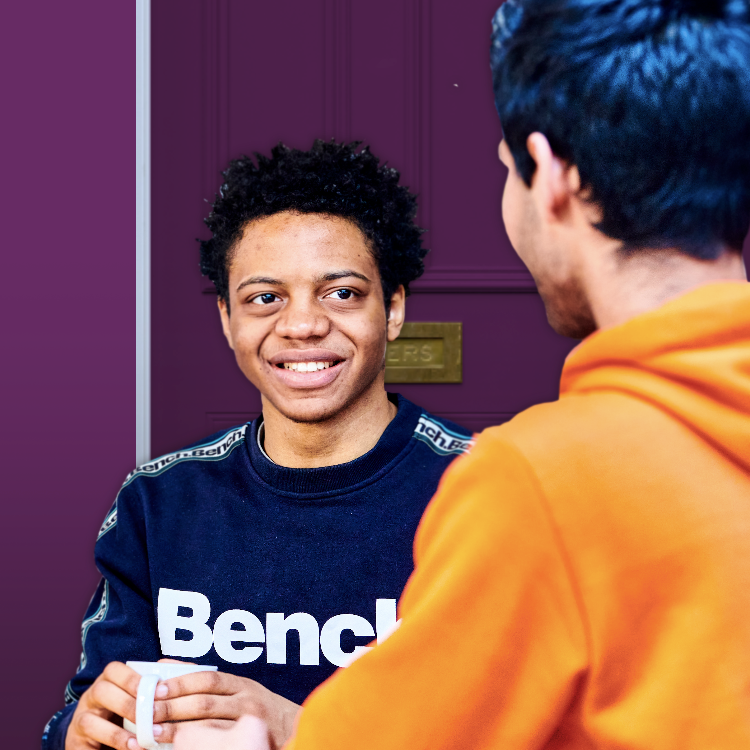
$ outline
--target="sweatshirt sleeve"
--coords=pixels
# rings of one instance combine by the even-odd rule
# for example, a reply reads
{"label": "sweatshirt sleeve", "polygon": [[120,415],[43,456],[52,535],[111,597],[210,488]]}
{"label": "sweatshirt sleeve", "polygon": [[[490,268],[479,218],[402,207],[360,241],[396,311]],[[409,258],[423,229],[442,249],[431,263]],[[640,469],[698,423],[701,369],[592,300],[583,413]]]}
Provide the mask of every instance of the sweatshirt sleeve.
{"label": "sweatshirt sleeve", "polygon": [[578,596],[559,539],[534,472],[514,446],[492,433],[481,436],[470,454],[451,465],[424,516],[415,541],[415,570],[400,601],[401,626],[391,637],[324,683],[308,698],[288,750],[374,750],[506,747],[521,750],[541,747],[552,734],[574,697],[587,669],[587,635]]}
{"label": "sweatshirt sleeve", "polygon": [[156,661],[161,657],[157,627],[152,600],[146,543],[145,525],[136,483],[126,483],[106,517],[99,532],[95,547],[95,561],[102,576],[81,625],[82,652],[78,670],[65,689],[65,709],[54,716],[45,729],[41,750],[63,750],[70,718],[80,697],[102,672],[109,662],[132,660]]}

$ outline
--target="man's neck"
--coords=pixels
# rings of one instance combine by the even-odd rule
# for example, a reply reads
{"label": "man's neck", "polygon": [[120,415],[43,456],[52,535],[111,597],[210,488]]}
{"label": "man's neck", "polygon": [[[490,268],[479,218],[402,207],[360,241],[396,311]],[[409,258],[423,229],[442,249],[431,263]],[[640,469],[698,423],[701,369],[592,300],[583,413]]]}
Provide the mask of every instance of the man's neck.
{"label": "man's neck", "polygon": [[726,251],[716,260],[701,260],[674,250],[636,252],[627,258],[613,251],[586,274],[586,288],[592,311],[599,329],[609,328],[626,322],[635,316],[651,311],[697,287],[717,281],[748,281],[741,253]]}
{"label": "man's neck", "polygon": [[397,408],[389,399],[382,385],[379,389],[363,394],[358,400],[331,419],[313,423],[305,422],[295,422],[285,416],[264,398],[263,402],[264,428],[264,450],[271,460],[282,466],[290,468],[312,468],[336,465],[349,462],[365,454],[374,447],[397,412]]}

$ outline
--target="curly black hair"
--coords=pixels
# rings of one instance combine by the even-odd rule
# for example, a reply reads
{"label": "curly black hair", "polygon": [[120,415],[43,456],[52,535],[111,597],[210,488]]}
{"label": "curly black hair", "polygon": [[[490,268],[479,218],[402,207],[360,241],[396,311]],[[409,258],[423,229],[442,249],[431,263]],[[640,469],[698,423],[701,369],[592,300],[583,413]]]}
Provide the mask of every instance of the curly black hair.
{"label": "curly black hair", "polygon": [[233,251],[245,227],[251,220],[285,211],[325,214],[345,218],[353,222],[363,233],[378,265],[386,308],[398,286],[403,284],[408,295],[409,284],[424,272],[423,259],[427,252],[421,242],[422,229],[415,224],[417,205],[416,196],[399,183],[399,171],[380,163],[367,146],[358,151],[361,141],[345,144],[317,139],[309,151],[294,150],[281,143],[272,149],[270,158],[255,152],[257,165],[246,155],[232,161],[223,175],[225,180],[205,222],[213,234],[210,240],[201,241],[201,270],[215,285],[219,298],[229,305],[228,276]]}

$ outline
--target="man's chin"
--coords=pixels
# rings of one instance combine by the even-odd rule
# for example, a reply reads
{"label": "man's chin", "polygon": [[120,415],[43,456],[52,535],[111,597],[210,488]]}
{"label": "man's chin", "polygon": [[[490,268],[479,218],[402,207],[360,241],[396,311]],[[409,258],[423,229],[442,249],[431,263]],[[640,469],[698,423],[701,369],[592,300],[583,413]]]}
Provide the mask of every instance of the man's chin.
{"label": "man's chin", "polygon": [[555,332],[565,337],[577,340],[583,340],[596,331],[597,327],[593,319],[587,318],[583,316],[563,315],[556,312],[551,314],[548,310],[547,316],[548,322]]}
{"label": "man's chin", "polygon": [[566,290],[556,290],[555,295],[549,295],[540,289],[540,294],[544,303],[548,322],[555,332],[563,336],[581,341],[596,331],[598,327],[595,320],[587,299],[577,287],[570,285]]}
{"label": "man's chin", "polygon": [[351,382],[341,378],[324,389],[305,391],[301,390],[289,392],[285,389],[275,389],[263,395],[264,406],[269,405],[281,416],[296,424],[318,424],[335,421],[344,416],[353,416],[352,410],[358,411],[357,406],[366,406],[368,394],[372,394],[373,390],[380,391],[385,395],[383,383],[377,379],[384,372],[384,367],[379,370],[368,370],[359,373],[355,379],[356,388],[350,390]]}
{"label": "man's chin", "polygon": [[319,424],[336,418],[347,406],[332,402],[331,399],[317,398],[307,398],[281,402],[275,399],[272,403],[276,411],[291,422],[299,424]]}

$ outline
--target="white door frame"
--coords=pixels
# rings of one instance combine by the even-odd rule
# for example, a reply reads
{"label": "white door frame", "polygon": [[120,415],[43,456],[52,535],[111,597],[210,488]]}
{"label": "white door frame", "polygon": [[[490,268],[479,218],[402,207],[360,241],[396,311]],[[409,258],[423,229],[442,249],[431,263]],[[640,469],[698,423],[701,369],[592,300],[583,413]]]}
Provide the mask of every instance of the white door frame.
{"label": "white door frame", "polygon": [[135,464],[140,465],[151,458],[150,359],[150,46],[150,0],[136,0],[136,208],[136,410],[136,447]]}

